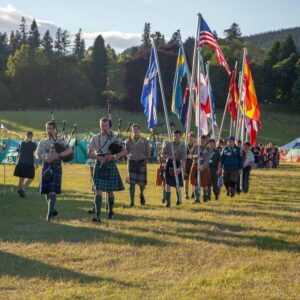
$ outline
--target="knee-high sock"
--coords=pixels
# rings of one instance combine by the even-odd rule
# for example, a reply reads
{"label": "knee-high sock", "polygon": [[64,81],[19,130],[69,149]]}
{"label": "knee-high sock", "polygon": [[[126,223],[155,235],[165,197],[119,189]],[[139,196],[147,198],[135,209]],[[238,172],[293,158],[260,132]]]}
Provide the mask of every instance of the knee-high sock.
{"label": "knee-high sock", "polygon": [[109,210],[109,214],[112,214],[113,212],[114,200],[114,196],[109,196],[111,197],[108,197]]}
{"label": "knee-high sock", "polygon": [[196,189],[195,192],[196,201],[200,201],[200,189]]}
{"label": "knee-high sock", "polygon": [[162,200],[166,200],[166,192],[163,188],[162,193]]}
{"label": "knee-high sock", "polygon": [[49,195],[48,208],[48,217],[51,217],[51,213],[52,213],[55,207],[56,199],[56,194],[51,194]]}
{"label": "knee-high sock", "polygon": [[144,194],[144,192],[145,186],[140,186],[142,185],[139,186],[140,190],[140,195],[143,196]]}
{"label": "knee-high sock", "polygon": [[166,191],[165,193],[166,195],[165,194],[166,198],[167,204],[170,204],[171,200],[171,192]]}
{"label": "knee-high sock", "polygon": [[135,190],[135,184],[130,184],[129,190],[130,192],[130,199],[132,204],[134,204]]}
{"label": "knee-high sock", "polygon": [[95,198],[95,202],[96,216],[100,218],[101,209],[102,203],[102,196],[100,195],[96,195]]}

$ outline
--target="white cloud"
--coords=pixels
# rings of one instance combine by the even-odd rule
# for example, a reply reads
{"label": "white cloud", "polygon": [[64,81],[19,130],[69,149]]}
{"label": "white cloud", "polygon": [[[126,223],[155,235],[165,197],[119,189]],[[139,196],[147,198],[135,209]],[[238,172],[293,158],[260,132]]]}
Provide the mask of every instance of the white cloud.
{"label": "white cloud", "polygon": [[[110,44],[118,53],[130,47],[139,45],[141,42],[141,34],[135,33],[127,33],[116,31],[108,31],[106,32],[83,33],[83,37],[86,41],[86,46],[91,46],[93,43],[95,38],[100,34],[102,35],[104,39],[106,44]],[[9,37],[11,30],[18,30],[20,25],[22,16],[26,19],[27,31],[29,31],[30,26],[34,18],[22,12],[15,9],[12,5],[9,4],[3,7],[0,6],[0,32],[7,32]],[[50,21],[45,20],[35,19],[42,37],[48,29],[52,37],[55,38],[55,34],[59,26]],[[70,33],[70,38],[73,39],[75,34],[76,33]],[[151,0],[144,0],[147,1],[153,1]]]}
{"label": "white cloud", "polygon": [[127,33],[116,31],[109,31],[107,32],[83,33],[83,37],[87,42],[87,44],[92,43],[97,36],[101,34],[104,39],[106,44],[110,44],[117,52],[119,52],[133,46],[136,46],[141,44],[141,34],[135,33]]}

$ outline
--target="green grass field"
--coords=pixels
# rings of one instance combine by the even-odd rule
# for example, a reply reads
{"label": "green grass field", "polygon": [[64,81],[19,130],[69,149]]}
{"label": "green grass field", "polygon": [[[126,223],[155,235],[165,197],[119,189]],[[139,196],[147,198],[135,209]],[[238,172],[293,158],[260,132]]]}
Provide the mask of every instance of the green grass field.
{"label": "green grass field", "polygon": [[[271,106],[261,105],[261,112],[263,129],[259,131],[258,142],[264,144],[270,142],[280,146],[294,139],[299,136],[300,120],[300,115],[289,111],[284,106],[275,104]],[[48,110],[42,111],[0,111],[0,124],[4,124],[11,132],[9,135],[14,138],[13,132],[23,137],[26,131],[32,130],[37,138],[43,137],[44,127],[45,122],[49,120],[50,116]],[[95,109],[60,111],[55,112],[55,117],[57,121],[66,120],[69,125],[73,126],[74,122],[78,124],[79,137],[82,138],[90,131],[97,132],[100,117],[106,114],[106,109],[104,108],[99,110]],[[125,131],[129,122],[138,123],[142,125],[144,134],[149,135],[147,128],[146,119],[142,112],[136,113],[118,110],[113,110],[113,128],[117,131],[118,119],[122,119],[122,130]],[[223,137],[229,136],[229,118],[227,115],[224,127],[224,132]],[[220,126],[223,111],[217,111],[217,119]],[[169,117],[180,127],[178,120],[173,115]],[[159,123],[165,124],[163,115],[159,115]],[[164,125],[157,131],[162,132],[167,132]],[[0,138],[4,138],[4,133],[0,131]],[[72,130],[68,128],[68,133]]]}
{"label": "green grass field", "polygon": [[[232,199],[227,198],[223,189],[220,201],[211,201],[205,204],[193,205],[191,199],[179,208],[175,207],[174,191],[172,197],[172,209],[167,209],[161,204],[160,189],[154,186],[156,165],[149,166],[149,184],[146,192],[147,206],[130,208],[128,190],[116,194],[115,220],[106,221],[104,208],[102,214],[103,224],[91,224],[87,210],[93,205],[88,170],[84,165],[64,165],[63,192],[56,205],[60,215],[52,222],[46,222],[46,202],[37,192],[40,168],[26,199],[17,197],[17,179],[12,177],[13,167],[7,166],[8,188],[14,187],[14,193],[8,191],[6,195],[0,194],[0,299],[300,299],[300,198],[299,194],[300,164],[284,164],[279,170],[256,170],[252,173],[250,193]],[[125,178],[125,164],[120,166],[121,176]],[[1,165],[0,174],[2,180],[3,170]]]}

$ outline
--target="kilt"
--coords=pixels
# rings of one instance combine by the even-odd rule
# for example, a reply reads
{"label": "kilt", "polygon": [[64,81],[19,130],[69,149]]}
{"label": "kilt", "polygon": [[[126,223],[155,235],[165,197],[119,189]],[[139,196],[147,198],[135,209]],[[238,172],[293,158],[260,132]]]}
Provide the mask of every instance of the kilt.
{"label": "kilt", "polygon": [[[203,187],[211,186],[211,175],[209,166],[200,172],[200,186]],[[198,186],[197,169],[197,163],[195,162],[194,161],[191,169],[190,178],[191,185],[196,186]]]}
{"label": "kilt", "polygon": [[146,160],[138,161],[129,160],[128,162],[129,178],[129,183],[132,184],[137,184],[141,186],[146,186],[147,184],[147,171]]}
{"label": "kilt", "polygon": [[95,164],[93,174],[93,182],[95,190],[98,190],[106,192],[119,191],[123,190],[125,189],[120,176],[118,169],[114,160],[110,161],[102,164],[101,169],[100,167],[100,163],[98,162]]}
{"label": "kilt", "polygon": [[[40,194],[48,194],[50,193],[61,194],[62,174],[62,169],[61,162],[56,162],[58,163],[44,163],[42,169],[40,187],[39,185],[39,190]],[[53,176],[50,180],[46,180],[43,175],[45,170],[49,167],[49,165],[52,172],[53,172]]]}
{"label": "kilt", "polygon": [[34,165],[26,164],[19,163],[21,164],[17,164],[14,171],[14,176],[22,178],[34,179],[35,175],[35,170]]}
{"label": "kilt", "polygon": [[163,186],[164,184],[164,177],[165,169],[163,165],[164,164],[160,164],[158,168],[157,167],[156,182],[156,186]]}
{"label": "kilt", "polygon": [[[176,187],[176,179],[174,174],[173,161],[169,159],[166,164],[165,171],[165,183],[170,186],[175,187]],[[182,173],[180,173],[178,174],[179,186],[182,187],[183,187],[183,182]],[[176,166],[178,167],[180,166],[180,162],[178,161],[176,161]]]}
{"label": "kilt", "polygon": [[193,161],[192,159],[188,158],[186,160],[185,169],[184,180],[188,180],[190,176],[191,169]]}

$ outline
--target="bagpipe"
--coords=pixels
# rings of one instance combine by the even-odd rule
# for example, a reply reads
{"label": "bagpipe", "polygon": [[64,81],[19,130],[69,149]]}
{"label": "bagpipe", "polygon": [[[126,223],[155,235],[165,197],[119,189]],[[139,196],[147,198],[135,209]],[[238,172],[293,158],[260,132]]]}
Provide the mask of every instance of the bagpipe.
{"label": "bagpipe", "polygon": [[[51,99],[47,99],[47,101],[50,111],[51,120],[54,124],[55,129],[56,133],[54,137],[53,135],[54,143],[52,144],[52,148],[56,151],[58,155],[66,150],[69,146],[72,137],[76,132],[77,128],[77,124],[74,124],[73,127],[72,131],[66,144],[62,144],[58,142],[59,138],[58,131],[58,126],[56,125],[60,124],[56,122],[54,116],[52,104],[52,100]],[[67,127],[66,121],[62,121],[62,130],[60,134],[61,139],[62,141],[66,140],[67,137],[66,132],[66,125]],[[74,159],[74,155],[73,151],[69,154],[64,156],[60,156],[60,159],[64,162],[69,162]]]}

